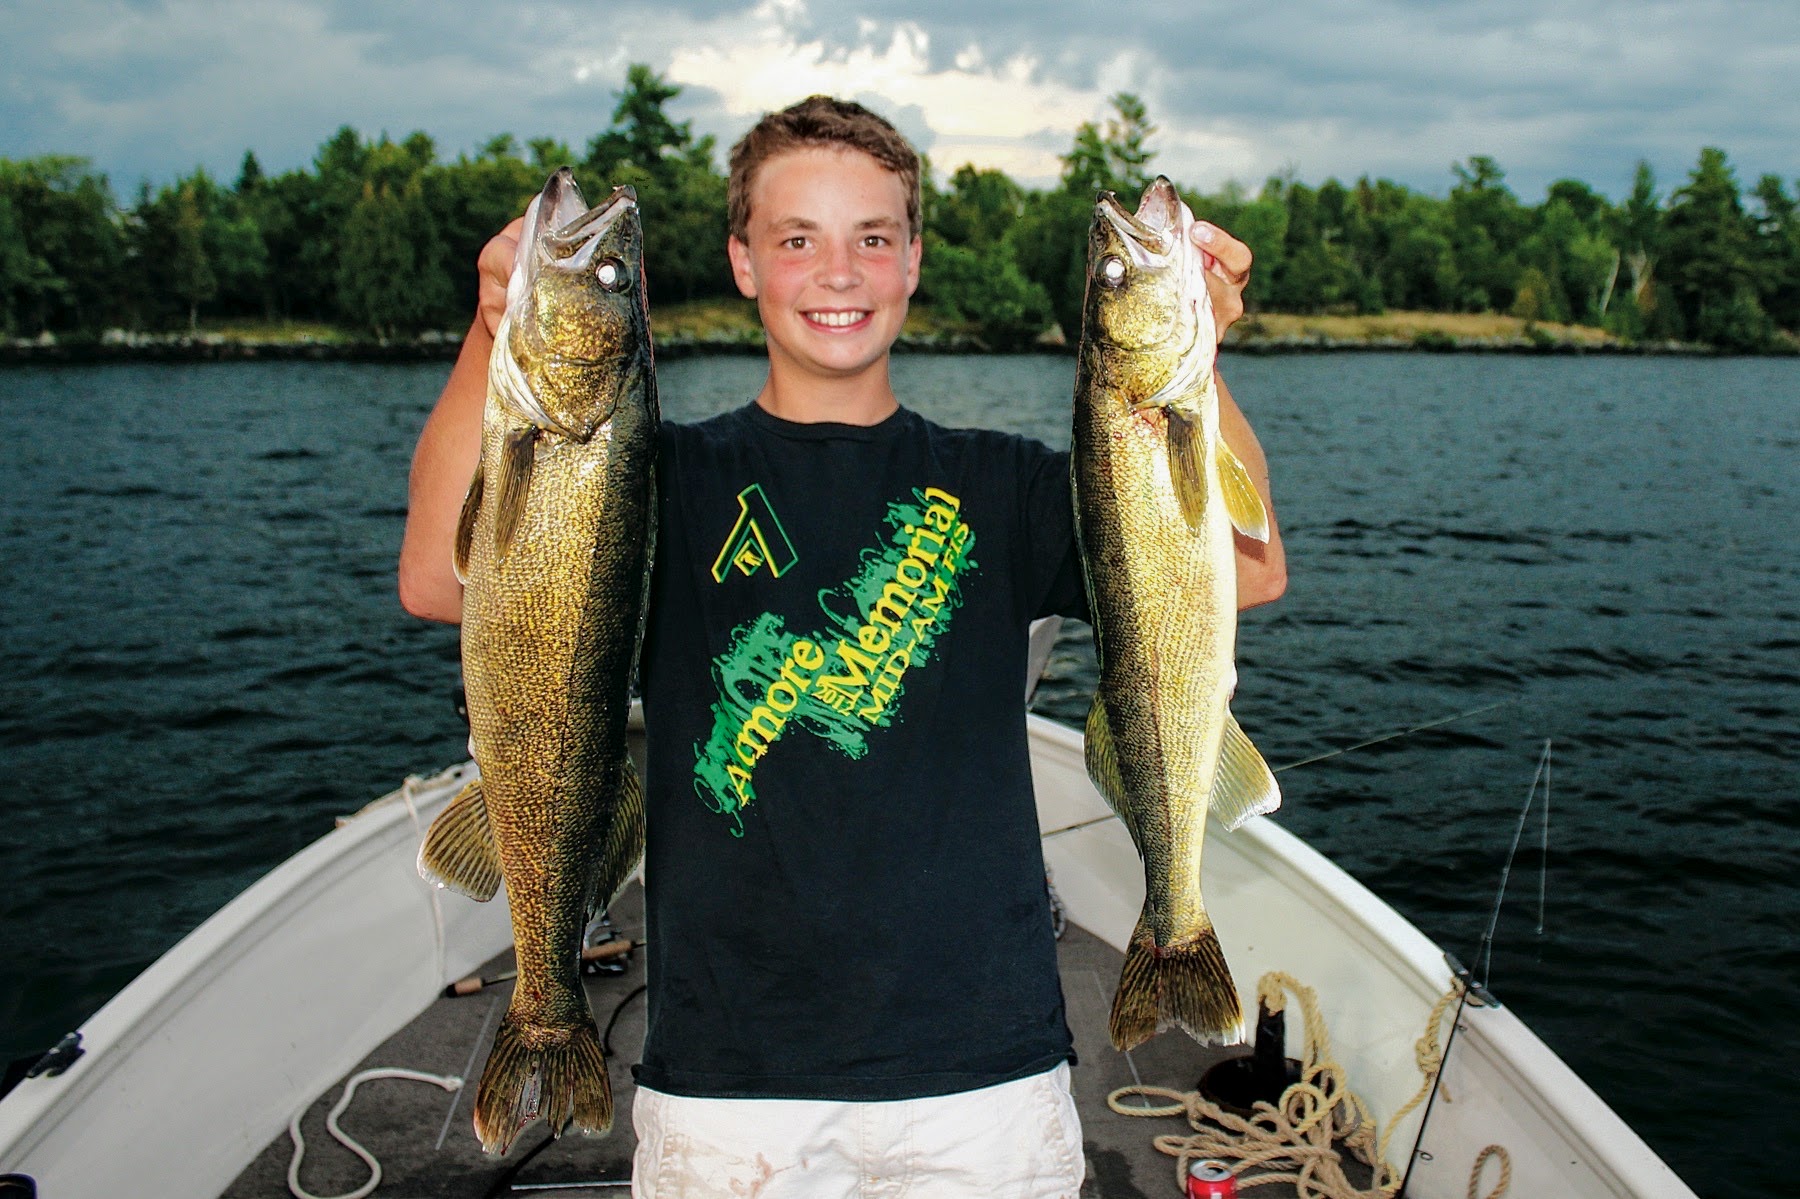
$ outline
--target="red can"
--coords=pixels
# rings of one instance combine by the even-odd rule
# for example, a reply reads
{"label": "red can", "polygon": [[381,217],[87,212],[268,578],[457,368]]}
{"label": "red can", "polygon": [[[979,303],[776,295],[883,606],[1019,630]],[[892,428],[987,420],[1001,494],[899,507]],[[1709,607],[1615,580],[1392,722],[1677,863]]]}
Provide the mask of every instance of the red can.
{"label": "red can", "polygon": [[1237,1199],[1239,1192],[1234,1175],[1225,1163],[1215,1160],[1195,1160],[1189,1165],[1186,1192],[1188,1199]]}

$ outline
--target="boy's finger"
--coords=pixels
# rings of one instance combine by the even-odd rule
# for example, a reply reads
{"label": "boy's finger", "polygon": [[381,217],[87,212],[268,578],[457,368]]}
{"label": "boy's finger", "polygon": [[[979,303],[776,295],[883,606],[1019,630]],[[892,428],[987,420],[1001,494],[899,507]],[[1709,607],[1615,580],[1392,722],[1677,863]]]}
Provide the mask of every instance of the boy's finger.
{"label": "boy's finger", "polygon": [[507,289],[516,259],[523,226],[523,216],[511,222],[484,245],[478,259],[478,308],[490,333],[496,332],[505,309]]}
{"label": "boy's finger", "polygon": [[1203,262],[1207,269],[1218,275],[1235,287],[1240,287],[1248,280],[1253,258],[1250,248],[1243,242],[1209,222],[1198,221],[1193,224],[1193,238],[1202,250]]}

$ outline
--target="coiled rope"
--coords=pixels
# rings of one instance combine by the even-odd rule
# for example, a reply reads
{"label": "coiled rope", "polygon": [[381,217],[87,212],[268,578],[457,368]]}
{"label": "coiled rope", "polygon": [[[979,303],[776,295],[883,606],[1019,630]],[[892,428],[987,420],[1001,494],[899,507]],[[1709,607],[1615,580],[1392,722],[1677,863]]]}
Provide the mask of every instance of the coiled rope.
{"label": "coiled rope", "polygon": [[[1107,1096],[1110,1109],[1125,1116],[1186,1116],[1193,1135],[1157,1135],[1153,1146],[1176,1159],[1177,1188],[1184,1187],[1189,1162],[1201,1159],[1219,1160],[1230,1167],[1240,1189],[1284,1183],[1292,1185],[1303,1199],[1388,1199],[1399,1190],[1404,1176],[1386,1160],[1387,1149],[1398,1124],[1429,1096],[1444,1061],[1438,1032],[1445,1016],[1462,996],[1463,982],[1458,978],[1433,1007],[1425,1032],[1415,1044],[1415,1061],[1424,1078],[1418,1092],[1392,1116],[1378,1136],[1366,1102],[1350,1088],[1345,1070],[1332,1058],[1329,1034],[1319,1009],[1316,992],[1285,973],[1271,971],[1258,981],[1258,1002],[1271,1013],[1285,1010],[1289,992],[1298,1000],[1305,1031],[1300,1078],[1285,1090],[1276,1104],[1256,1102],[1248,1119],[1227,1111],[1201,1094],[1148,1085],[1122,1087]],[[1484,1199],[1501,1199],[1510,1185],[1510,1157],[1502,1146],[1490,1145],[1478,1153],[1470,1179],[1469,1199],[1475,1199],[1480,1174],[1490,1156],[1501,1161],[1500,1183]],[[1339,1142],[1372,1171],[1369,1189],[1356,1187],[1345,1173]],[[1134,1096],[1167,1101],[1161,1106],[1125,1106],[1123,1099]]]}
{"label": "coiled rope", "polygon": [[306,1147],[299,1123],[305,1109],[295,1113],[288,1126],[294,1149],[286,1175],[290,1192],[298,1199],[363,1199],[377,1189],[382,1177],[382,1169],[377,1159],[365,1148],[342,1131],[337,1120],[348,1107],[357,1088],[362,1082],[376,1079],[397,1078],[430,1083],[452,1092],[464,1085],[461,1078],[431,1074],[402,1068],[374,1068],[357,1073],[347,1083],[341,1097],[327,1115],[325,1125],[330,1135],[362,1160],[371,1172],[370,1178],[360,1187],[336,1196],[320,1197],[305,1190],[300,1183],[300,1168]]}

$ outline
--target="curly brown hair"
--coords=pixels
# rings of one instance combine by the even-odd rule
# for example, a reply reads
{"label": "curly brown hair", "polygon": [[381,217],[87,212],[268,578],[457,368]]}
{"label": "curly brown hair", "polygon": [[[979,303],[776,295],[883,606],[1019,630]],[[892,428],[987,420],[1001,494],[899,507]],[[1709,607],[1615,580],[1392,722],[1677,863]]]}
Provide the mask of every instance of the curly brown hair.
{"label": "curly brown hair", "polygon": [[899,177],[906,192],[909,234],[916,237],[921,230],[920,159],[916,151],[890,122],[858,103],[815,94],[783,110],[766,114],[732,149],[729,160],[728,209],[730,233],[741,241],[747,239],[751,185],[762,164],[781,153],[807,147],[840,147],[862,151]]}

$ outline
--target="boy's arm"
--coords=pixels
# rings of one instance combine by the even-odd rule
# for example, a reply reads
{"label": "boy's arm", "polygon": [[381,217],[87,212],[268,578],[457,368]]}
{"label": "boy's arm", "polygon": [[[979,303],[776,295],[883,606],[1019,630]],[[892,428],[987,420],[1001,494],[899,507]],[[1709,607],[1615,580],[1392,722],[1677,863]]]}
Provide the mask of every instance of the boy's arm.
{"label": "boy's arm", "polygon": [[[1269,470],[1265,456],[1255,434],[1221,378],[1217,378],[1221,435],[1249,472],[1268,515],[1270,536],[1266,543],[1236,535],[1238,609],[1242,610],[1270,602],[1282,596],[1286,585],[1285,557],[1270,491]],[[1251,273],[1252,253],[1247,245],[1211,223],[1200,221],[1193,224],[1193,239],[1202,251],[1207,285],[1215,316],[1218,340],[1223,343],[1226,330],[1244,313],[1243,293]]]}
{"label": "boy's arm", "polygon": [[449,623],[460,623],[463,590],[452,566],[454,535],[463,500],[478,463],[488,364],[496,330],[505,307],[506,292],[523,220],[515,220],[485,245],[479,260],[480,285],[478,313],[464,341],[452,373],[420,435],[410,472],[408,513],[399,563],[398,584],[401,605],[413,615]]}
{"label": "boy's arm", "polygon": [[1268,515],[1269,540],[1265,543],[1235,533],[1238,607],[1240,611],[1273,601],[1284,594],[1286,583],[1285,557],[1278,523],[1272,503],[1266,458],[1252,428],[1231,396],[1222,378],[1217,378],[1221,435],[1248,471]]}

